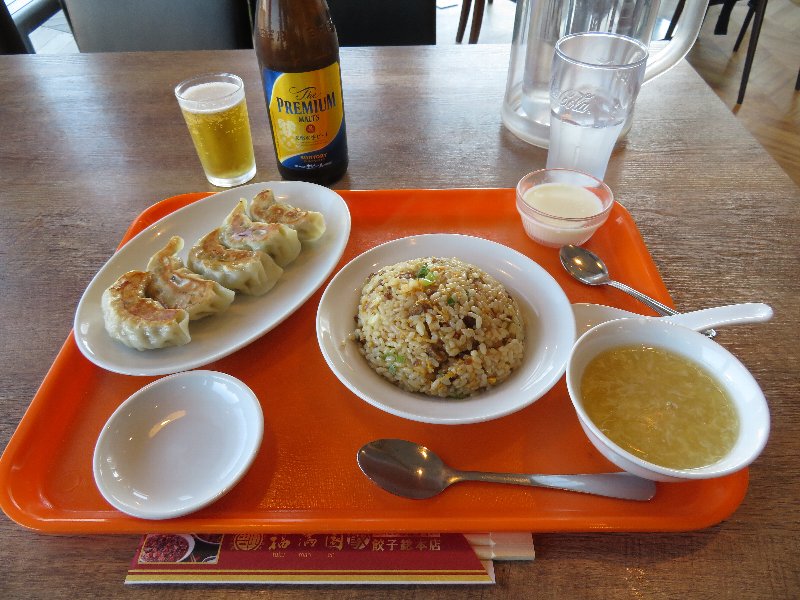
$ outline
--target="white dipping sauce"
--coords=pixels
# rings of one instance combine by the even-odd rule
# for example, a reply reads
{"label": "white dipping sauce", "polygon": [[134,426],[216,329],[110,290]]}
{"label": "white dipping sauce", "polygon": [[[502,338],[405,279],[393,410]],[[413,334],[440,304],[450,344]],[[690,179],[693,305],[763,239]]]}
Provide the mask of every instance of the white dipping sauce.
{"label": "white dipping sauce", "polygon": [[523,199],[529,206],[541,212],[558,217],[567,218],[583,218],[595,215],[602,211],[602,203],[597,196],[585,188],[577,185],[564,183],[545,183],[533,187],[524,194]]}
{"label": "white dipping sauce", "polygon": [[533,187],[525,192],[522,198],[525,204],[542,214],[529,215],[524,221],[525,229],[533,238],[547,245],[558,246],[583,243],[597,230],[604,220],[589,218],[603,212],[603,206],[599,197],[584,187],[566,183],[544,183]]}

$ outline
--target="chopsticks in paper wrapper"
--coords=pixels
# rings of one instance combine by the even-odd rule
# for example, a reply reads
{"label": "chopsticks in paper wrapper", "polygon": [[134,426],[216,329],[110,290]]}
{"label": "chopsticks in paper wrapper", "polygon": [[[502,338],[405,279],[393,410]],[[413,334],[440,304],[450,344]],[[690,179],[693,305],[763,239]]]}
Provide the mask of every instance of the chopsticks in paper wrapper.
{"label": "chopsticks in paper wrapper", "polygon": [[126,578],[125,584],[180,584],[184,583],[231,584],[325,584],[338,583],[390,584],[413,583],[443,584],[489,584],[495,581],[492,560],[533,560],[534,552],[531,534],[427,534],[388,533],[376,534],[149,534],[142,539]]}

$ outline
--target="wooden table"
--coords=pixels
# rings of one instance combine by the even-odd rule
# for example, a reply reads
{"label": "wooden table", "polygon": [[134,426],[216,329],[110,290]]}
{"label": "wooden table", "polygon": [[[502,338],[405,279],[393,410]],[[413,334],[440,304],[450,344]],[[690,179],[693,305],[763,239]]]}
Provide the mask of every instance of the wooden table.
{"label": "wooden table", "polygon": [[[762,385],[771,407],[774,428],[767,449],[752,468],[747,498],[729,520],[703,531],[672,534],[589,533],[568,535],[536,534],[537,561],[530,563],[498,563],[496,587],[331,588],[179,588],[123,589],[122,581],[137,541],[135,536],[58,537],[35,534],[0,516],[0,598],[236,596],[298,597],[313,593],[318,597],[347,598],[401,596],[456,598],[610,597],[789,598],[800,594],[800,566],[797,556],[800,515],[798,341],[797,277],[800,192],[685,62],[643,88],[633,127],[623,147],[613,154],[606,180],[635,219],[678,308],[687,309],[734,302],[763,301],[775,307],[775,320],[764,326],[726,329],[718,340],[742,359]],[[256,181],[278,178],[254,54],[247,51],[214,52],[0,57],[0,195],[3,215],[0,227],[1,337],[4,352],[0,377],[0,446],[4,448],[71,327],[75,306],[87,283],[112,252],[133,217],[155,201],[187,191],[214,190],[203,177],[171,90],[184,77],[203,71],[230,70],[245,78],[259,167]],[[525,144],[503,128],[500,118],[509,46],[348,48],[341,52],[351,159],[348,175],[334,186],[340,189],[513,187],[522,175],[545,164],[546,151]]]}

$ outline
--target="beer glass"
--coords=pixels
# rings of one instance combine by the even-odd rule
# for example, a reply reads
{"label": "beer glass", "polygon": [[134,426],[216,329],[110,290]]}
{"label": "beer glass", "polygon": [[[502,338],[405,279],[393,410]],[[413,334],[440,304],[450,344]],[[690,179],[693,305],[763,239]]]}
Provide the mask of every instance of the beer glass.
{"label": "beer glass", "polygon": [[648,54],[648,47],[639,40],[619,34],[588,32],[565,36],[557,42],[553,60],[550,91],[551,116],[550,121],[550,142],[546,168],[567,168],[584,172],[602,180],[613,148],[632,110],[643,80]]}
{"label": "beer glass", "polygon": [[242,79],[236,75],[224,73],[197,76],[178,84],[175,89],[176,96],[207,179],[214,185],[222,187],[231,187],[245,183],[254,177],[256,170],[252,140]]}

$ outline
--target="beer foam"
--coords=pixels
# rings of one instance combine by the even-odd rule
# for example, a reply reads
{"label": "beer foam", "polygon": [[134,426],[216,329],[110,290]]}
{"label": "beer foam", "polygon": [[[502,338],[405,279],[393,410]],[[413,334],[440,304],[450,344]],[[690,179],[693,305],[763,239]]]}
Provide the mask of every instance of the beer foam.
{"label": "beer foam", "polygon": [[199,83],[183,91],[179,99],[181,107],[188,111],[195,113],[210,113],[223,111],[242,101],[245,91],[235,84],[222,81]]}

